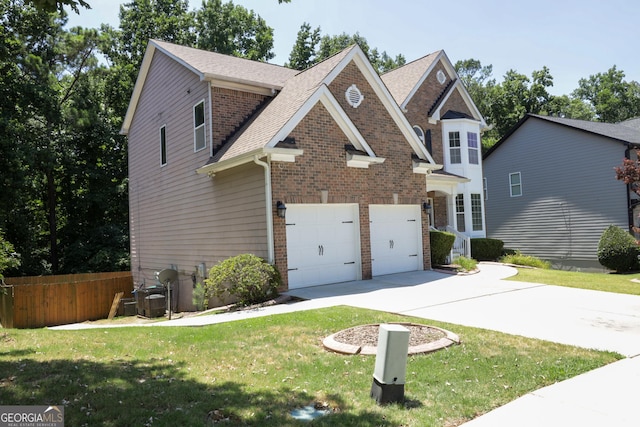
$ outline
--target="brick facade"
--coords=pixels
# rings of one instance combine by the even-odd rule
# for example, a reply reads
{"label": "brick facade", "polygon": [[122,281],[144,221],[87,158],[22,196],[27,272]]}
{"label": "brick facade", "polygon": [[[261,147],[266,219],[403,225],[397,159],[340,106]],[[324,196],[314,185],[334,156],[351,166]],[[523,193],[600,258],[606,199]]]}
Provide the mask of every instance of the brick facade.
{"label": "brick facade", "polygon": [[[420,205],[427,198],[425,176],[413,173],[411,158],[413,151],[388,112],[355,64],[351,63],[328,85],[331,91],[377,156],[386,158],[384,163],[371,166],[367,169],[347,167],[345,145],[350,142],[322,104],[318,103],[288,136],[295,138],[297,147],[304,150],[304,154],[296,159],[296,163],[273,163],[272,168],[273,210],[278,199],[288,203],[320,203],[322,190],[328,191],[328,203],[357,203],[359,207],[362,273],[363,279],[370,279],[372,274],[369,220],[369,204],[394,204],[393,193],[398,194],[398,204]],[[286,284],[287,278],[286,230],[284,219],[274,217],[275,262]],[[422,218],[424,269],[431,269],[427,217],[423,211]],[[348,104],[344,94],[351,84],[356,85],[364,96],[362,104],[356,110]]]}

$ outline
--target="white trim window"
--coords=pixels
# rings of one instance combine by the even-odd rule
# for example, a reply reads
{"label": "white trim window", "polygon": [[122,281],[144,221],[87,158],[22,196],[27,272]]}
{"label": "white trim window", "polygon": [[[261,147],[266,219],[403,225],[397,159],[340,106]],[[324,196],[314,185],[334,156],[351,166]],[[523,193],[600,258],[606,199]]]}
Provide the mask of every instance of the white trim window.
{"label": "white trim window", "polygon": [[471,193],[471,201],[472,227],[473,231],[483,231],[482,210],[482,200],[481,202],[482,195],[478,193]]}
{"label": "white trim window", "polygon": [[510,197],[517,197],[522,196],[522,180],[520,171],[519,172],[511,173],[509,175],[510,193]]}
{"label": "white trim window", "polygon": [[464,194],[457,194],[455,199],[456,217],[456,224],[458,232],[466,232],[465,221]]}
{"label": "white trim window", "polygon": [[453,131],[448,133],[449,142],[450,164],[458,164],[462,163],[461,153],[461,149],[460,132],[458,131]]}
{"label": "white trim window", "polygon": [[159,129],[160,148],[161,166],[163,166],[167,164],[167,150],[166,129],[166,125],[164,125]]}
{"label": "white trim window", "polygon": [[479,159],[478,138],[478,134],[473,132],[467,132],[467,141],[468,145],[469,163],[472,164],[479,164]]}
{"label": "white trim window", "polygon": [[193,107],[194,127],[194,152],[196,152],[206,148],[206,139],[205,118],[205,114],[204,99],[197,104]]}

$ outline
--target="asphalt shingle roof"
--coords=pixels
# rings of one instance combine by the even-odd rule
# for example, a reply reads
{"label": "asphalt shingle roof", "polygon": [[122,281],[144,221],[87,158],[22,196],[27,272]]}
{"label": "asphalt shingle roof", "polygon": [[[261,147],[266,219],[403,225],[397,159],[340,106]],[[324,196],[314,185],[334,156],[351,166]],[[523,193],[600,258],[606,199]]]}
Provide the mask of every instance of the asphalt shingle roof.
{"label": "asphalt shingle roof", "polygon": [[549,116],[545,116],[530,114],[530,116],[540,119],[589,132],[607,137],[634,144],[640,144],[640,118],[630,120],[620,123],[606,123],[564,118]]}
{"label": "asphalt shingle roof", "polygon": [[394,98],[398,105],[402,105],[417,84],[442,51],[440,50],[423,57],[386,73],[381,76],[381,78]]}
{"label": "asphalt shingle roof", "polygon": [[299,71],[268,63],[250,60],[170,43],[158,40],[152,40],[152,43],[181,61],[205,77],[216,78],[232,81],[252,83],[260,86],[271,87],[282,87],[288,79],[298,74]]}

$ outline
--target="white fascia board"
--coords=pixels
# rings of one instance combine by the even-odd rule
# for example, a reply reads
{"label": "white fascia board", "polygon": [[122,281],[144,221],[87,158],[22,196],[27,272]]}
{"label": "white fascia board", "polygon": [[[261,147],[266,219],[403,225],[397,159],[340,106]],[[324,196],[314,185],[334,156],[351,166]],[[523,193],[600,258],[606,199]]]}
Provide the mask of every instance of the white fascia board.
{"label": "white fascia board", "polygon": [[214,176],[218,172],[233,168],[246,163],[253,162],[254,158],[256,155],[260,158],[266,155],[263,149],[261,148],[244,154],[240,156],[234,157],[230,159],[218,162],[205,165],[195,170],[199,174]]}
{"label": "white fascia board", "polygon": [[132,95],[123,122],[120,132],[121,135],[127,135],[136,110],[143,87],[157,46],[151,39],[148,43],[134,87]]}
{"label": "white fascia board", "polygon": [[471,179],[464,177],[446,175],[436,174],[432,174],[428,177],[428,181],[431,182],[443,184],[447,183],[451,185],[456,185],[460,183],[466,183],[471,182]]}

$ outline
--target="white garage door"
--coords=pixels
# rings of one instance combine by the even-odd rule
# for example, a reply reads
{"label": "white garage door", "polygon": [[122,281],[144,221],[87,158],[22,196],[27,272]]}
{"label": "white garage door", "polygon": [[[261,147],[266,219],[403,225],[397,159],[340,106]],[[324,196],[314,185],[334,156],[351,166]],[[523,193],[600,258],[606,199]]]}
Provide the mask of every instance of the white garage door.
{"label": "white garage door", "polygon": [[373,205],[369,206],[370,224],[372,268],[372,276],[419,270],[423,270],[422,235],[421,215],[420,206],[414,205]]}
{"label": "white garage door", "polygon": [[289,289],[298,288],[316,285],[356,280],[360,279],[361,273],[358,209],[357,204],[287,204],[286,223],[288,273]]}

